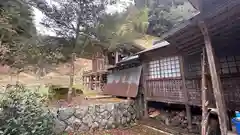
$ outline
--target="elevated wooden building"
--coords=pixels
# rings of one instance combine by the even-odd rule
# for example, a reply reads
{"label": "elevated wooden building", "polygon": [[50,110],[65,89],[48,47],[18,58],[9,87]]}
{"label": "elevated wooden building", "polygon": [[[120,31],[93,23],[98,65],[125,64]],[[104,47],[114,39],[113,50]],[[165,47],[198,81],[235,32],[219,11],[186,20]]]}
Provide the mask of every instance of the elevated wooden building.
{"label": "elevated wooden building", "polygon": [[92,63],[92,70],[88,71],[85,71],[83,75],[83,84],[89,88],[89,89],[94,90],[102,91],[103,90],[105,85],[107,82],[107,77],[108,69],[113,67],[120,61],[125,57],[129,56],[144,49],[142,46],[134,44],[128,44],[126,45],[119,45],[116,50],[112,51],[107,50],[106,48],[102,47],[95,46],[94,49],[95,50],[92,54],[92,59],[91,57]]}
{"label": "elevated wooden building", "polygon": [[[153,101],[177,104],[185,104],[189,125],[191,128],[191,117],[190,106],[198,106],[202,107],[203,114],[202,121],[202,135],[205,135],[206,131],[206,122],[208,117],[207,112],[209,108],[215,108],[219,120],[221,132],[222,135],[226,135],[230,125],[229,118],[227,114],[228,110],[234,111],[240,109],[240,49],[239,45],[240,37],[240,0],[189,0],[195,8],[199,10],[200,13],[179,25],[163,35],[162,38],[166,41],[154,45],[151,49],[147,49],[136,54],[134,61],[141,61],[142,69],[140,82],[136,83],[138,87],[137,91],[142,88],[145,102],[145,115],[147,112],[147,101]],[[127,94],[132,92],[126,92],[125,97],[137,97],[137,93],[132,96]],[[130,63],[134,60],[130,59]]]}
{"label": "elevated wooden building", "polygon": [[191,120],[189,106],[202,106],[204,114],[208,108],[216,108],[218,113],[220,126],[222,135],[226,135],[229,123],[228,124],[227,110],[240,110],[240,94],[240,85],[239,76],[240,78],[239,51],[240,17],[240,0],[190,0],[194,7],[201,11],[200,13],[189,20],[183,23],[162,36],[163,39],[170,43],[166,46],[145,51],[139,53],[140,58],[143,63],[143,73],[144,87],[145,91],[144,96],[147,101],[155,101],[171,103],[185,104],[188,114],[189,124],[191,124]]}

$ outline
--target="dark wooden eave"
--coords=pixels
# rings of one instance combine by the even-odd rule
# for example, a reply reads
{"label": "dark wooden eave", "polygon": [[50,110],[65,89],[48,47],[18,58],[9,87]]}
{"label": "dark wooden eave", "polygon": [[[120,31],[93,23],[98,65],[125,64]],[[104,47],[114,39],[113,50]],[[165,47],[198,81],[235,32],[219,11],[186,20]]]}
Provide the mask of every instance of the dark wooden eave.
{"label": "dark wooden eave", "polygon": [[[206,14],[202,16],[198,15],[187,21],[183,23],[176,28],[163,35],[162,38],[169,42],[170,44],[175,45],[176,45],[178,49],[183,50],[187,53],[191,53],[199,51],[201,51],[201,47],[202,45],[203,47],[204,43],[203,37],[200,30],[198,26],[198,21],[200,20],[204,20],[207,25],[208,28],[214,44],[224,44],[228,39],[228,43],[229,42],[233,42],[240,38],[239,34],[237,34],[240,30],[240,1],[238,0],[232,0],[228,1],[226,0],[227,2],[220,8],[213,8],[216,9],[212,11],[211,14]],[[225,46],[221,46],[222,48]],[[229,38],[231,38],[231,41],[230,40]]]}

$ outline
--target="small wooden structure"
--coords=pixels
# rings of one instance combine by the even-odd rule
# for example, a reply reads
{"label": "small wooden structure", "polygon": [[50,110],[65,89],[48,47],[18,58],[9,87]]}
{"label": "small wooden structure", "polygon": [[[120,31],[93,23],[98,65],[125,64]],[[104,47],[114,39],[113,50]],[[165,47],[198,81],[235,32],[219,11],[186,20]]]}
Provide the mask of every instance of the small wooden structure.
{"label": "small wooden structure", "polygon": [[107,82],[107,77],[108,69],[113,67],[120,61],[125,57],[142,50],[144,49],[143,47],[133,44],[129,44],[127,49],[125,46],[121,46],[117,49],[114,51],[110,51],[103,48],[103,47],[98,49],[96,46],[95,49],[96,51],[92,55],[92,59],[91,57],[92,63],[92,70],[88,71],[85,71],[83,75],[83,83],[85,87],[86,85],[89,89],[94,90],[102,91],[103,90],[105,85]]}
{"label": "small wooden structure", "polygon": [[[203,112],[208,107],[216,108],[218,115],[222,135],[226,135],[228,130],[229,122],[227,110],[240,110],[240,54],[238,50],[240,50],[239,44],[240,13],[240,0],[190,0],[194,7],[200,10],[201,13],[189,20],[183,23],[174,29],[173,29],[161,37],[171,44],[163,47],[158,47],[138,53],[143,64],[144,95],[146,101],[156,101],[168,103],[185,104],[186,106],[189,127],[191,124],[191,116],[189,106],[204,106]],[[203,71],[203,66],[201,66],[201,55],[203,52],[203,48],[206,48],[206,67]]]}
{"label": "small wooden structure", "polygon": [[83,75],[83,84],[86,86],[90,89],[95,90],[101,90],[103,88],[106,81],[106,75],[107,71],[105,65],[106,59],[102,52],[96,52],[92,57],[92,70],[88,71],[85,71]]}

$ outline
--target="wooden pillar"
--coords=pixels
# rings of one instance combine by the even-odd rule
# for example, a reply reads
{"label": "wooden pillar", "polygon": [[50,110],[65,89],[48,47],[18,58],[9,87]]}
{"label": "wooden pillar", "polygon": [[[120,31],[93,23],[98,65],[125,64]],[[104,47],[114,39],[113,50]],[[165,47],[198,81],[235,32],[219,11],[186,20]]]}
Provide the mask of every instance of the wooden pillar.
{"label": "wooden pillar", "polygon": [[141,119],[144,115],[144,108],[143,104],[144,106],[143,102],[144,104],[143,100],[144,102],[143,95],[142,90],[143,90],[141,87],[139,94],[138,93],[138,97],[137,100],[138,98],[137,102],[138,106],[137,104],[138,108],[138,110],[139,110],[137,114],[138,114],[138,118]]}
{"label": "wooden pillar", "polygon": [[87,75],[86,75],[85,79],[86,77],[86,88],[89,88],[89,80],[88,82],[89,79]]}
{"label": "wooden pillar", "polygon": [[180,66],[181,74],[183,85],[183,90],[185,102],[186,111],[188,124],[188,128],[191,129],[192,129],[192,119],[191,112],[191,108],[189,104],[189,96],[188,91],[186,87],[185,77],[184,68],[184,61],[182,56],[180,56]]}
{"label": "wooden pillar", "polygon": [[149,117],[148,112],[148,102],[146,98],[147,98],[147,88],[146,79],[148,71],[146,70],[148,70],[147,63],[144,62],[143,65],[142,73],[143,71],[142,75],[143,73],[143,101],[144,107],[143,105],[144,109],[143,107],[144,114],[144,118],[148,118]]}
{"label": "wooden pillar", "polygon": [[218,116],[221,132],[222,135],[227,135],[228,120],[227,116],[227,112],[222,89],[220,78],[217,72],[215,62],[214,55],[215,57],[214,52],[212,47],[211,40],[209,36],[208,29],[204,21],[200,21],[202,22],[199,22],[199,26],[204,37],[205,46],[206,48],[207,56],[211,78],[213,89],[214,96],[216,101],[216,104],[218,112]]}
{"label": "wooden pillar", "polygon": [[90,89],[93,90],[93,75],[91,73],[90,78]]}
{"label": "wooden pillar", "polygon": [[117,50],[115,53],[115,63],[116,65],[119,61],[119,58],[118,60],[119,56],[119,52]]}
{"label": "wooden pillar", "polygon": [[103,83],[102,85],[103,81],[102,75],[104,74],[100,73],[99,78],[99,89],[100,93],[102,90],[102,87]]}
{"label": "wooden pillar", "polygon": [[83,86],[86,86],[85,76],[83,74],[82,78]]}
{"label": "wooden pillar", "polygon": [[104,58],[104,65],[109,65],[108,53],[105,53]]}
{"label": "wooden pillar", "polygon": [[207,131],[205,130],[207,130],[208,122],[208,107],[207,94],[206,89],[207,91],[206,76],[206,63],[205,59],[206,60],[205,56],[206,56],[205,52],[205,48],[203,48],[201,62],[201,73],[202,77],[201,82],[202,95],[201,93],[202,97],[201,95],[202,101],[202,121],[201,123],[202,127],[201,131],[201,135],[205,135]]}
{"label": "wooden pillar", "polygon": [[93,75],[94,79],[94,86],[93,84],[94,87],[95,92],[97,88],[97,73],[94,73],[94,77]]}

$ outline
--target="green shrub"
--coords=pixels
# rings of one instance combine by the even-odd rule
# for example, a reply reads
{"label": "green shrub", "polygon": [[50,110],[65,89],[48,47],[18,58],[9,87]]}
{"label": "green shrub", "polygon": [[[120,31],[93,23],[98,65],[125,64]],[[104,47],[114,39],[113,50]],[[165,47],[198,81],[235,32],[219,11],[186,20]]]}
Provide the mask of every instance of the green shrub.
{"label": "green shrub", "polygon": [[0,134],[7,135],[52,135],[53,133],[53,118],[51,114],[46,107],[44,103],[45,103],[45,98],[41,96],[42,95],[38,93],[33,90],[29,90],[24,87],[20,85],[16,86],[12,86],[7,88],[6,92],[2,98],[0,102],[0,106],[1,110],[0,115]]}

